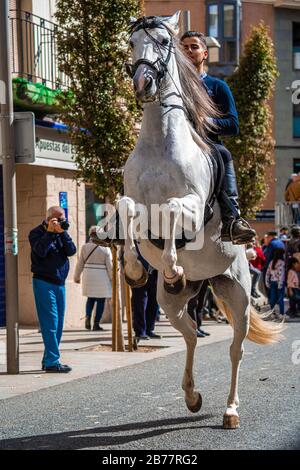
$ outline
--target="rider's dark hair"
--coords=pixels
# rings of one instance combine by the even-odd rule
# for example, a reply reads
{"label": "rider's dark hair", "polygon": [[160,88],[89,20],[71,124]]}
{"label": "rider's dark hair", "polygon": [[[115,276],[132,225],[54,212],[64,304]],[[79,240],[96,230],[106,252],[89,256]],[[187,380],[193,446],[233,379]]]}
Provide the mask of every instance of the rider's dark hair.
{"label": "rider's dark hair", "polygon": [[186,38],[190,38],[195,37],[199,38],[200,41],[203,46],[207,49],[207,45],[205,36],[203,33],[195,31],[188,31],[184,33],[181,38],[181,42]]}

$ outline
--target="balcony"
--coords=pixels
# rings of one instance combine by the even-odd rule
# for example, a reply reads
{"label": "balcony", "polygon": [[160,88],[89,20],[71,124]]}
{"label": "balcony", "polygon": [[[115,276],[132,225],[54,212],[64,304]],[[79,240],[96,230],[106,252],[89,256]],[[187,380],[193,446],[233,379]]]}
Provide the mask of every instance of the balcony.
{"label": "balcony", "polygon": [[53,90],[58,89],[67,89],[69,85],[69,79],[59,69],[58,62],[57,39],[57,33],[59,26],[54,23],[39,17],[29,12],[17,10],[10,10],[11,42],[12,46],[11,59],[11,64],[13,77],[19,77],[24,78],[33,83],[40,83]]}
{"label": "balcony", "polygon": [[293,225],[300,225],[300,202],[288,202],[290,203],[284,202],[286,203],[275,203],[275,226],[278,231],[282,226],[286,226],[290,228]]}
{"label": "balcony", "polygon": [[274,6],[276,7],[285,8],[289,8],[300,9],[300,4],[299,0],[275,0],[274,2]]}

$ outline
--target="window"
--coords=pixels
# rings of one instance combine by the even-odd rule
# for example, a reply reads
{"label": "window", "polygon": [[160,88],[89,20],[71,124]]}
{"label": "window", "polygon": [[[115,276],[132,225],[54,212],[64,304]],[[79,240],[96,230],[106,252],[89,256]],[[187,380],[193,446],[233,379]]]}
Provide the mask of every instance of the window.
{"label": "window", "polygon": [[218,62],[222,64],[236,64],[238,61],[237,53],[238,49],[237,42],[240,40],[238,23],[240,15],[239,0],[206,0],[207,6],[207,34],[216,38],[220,43],[222,47],[218,50],[209,49],[209,63],[214,63]]}
{"label": "window", "polygon": [[296,158],[294,158],[293,161],[293,173],[298,173],[296,174],[300,173],[300,159]]}
{"label": "window", "polygon": [[230,38],[234,37],[235,25],[235,14],[234,16],[235,10],[235,6],[232,4],[225,4],[224,6],[224,10],[223,14],[224,20],[223,24],[224,28],[224,38]]}
{"label": "window", "polygon": [[218,37],[218,5],[209,5],[208,9],[209,19],[209,24],[208,28],[209,36]]}
{"label": "window", "polygon": [[300,70],[300,23],[293,23],[293,47],[294,65],[294,69],[296,70]]}
{"label": "window", "polygon": [[223,58],[224,62],[228,62],[230,63],[235,61],[236,59],[236,42],[232,41],[225,41],[223,44]]}
{"label": "window", "polygon": [[300,138],[300,104],[296,105],[294,105],[293,110],[293,137],[296,138]]}

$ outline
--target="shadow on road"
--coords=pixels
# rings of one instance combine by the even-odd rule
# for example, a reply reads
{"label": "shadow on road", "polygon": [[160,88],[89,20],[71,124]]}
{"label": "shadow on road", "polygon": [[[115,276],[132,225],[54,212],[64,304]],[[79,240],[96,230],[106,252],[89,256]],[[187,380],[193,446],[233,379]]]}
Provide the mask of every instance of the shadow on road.
{"label": "shadow on road", "polygon": [[[114,426],[91,428],[82,430],[65,432],[53,434],[33,435],[26,437],[2,440],[0,442],[0,449],[29,450],[52,450],[57,449],[72,450],[88,448],[90,449],[95,448],[121,445],[127,443],[146,439],[175,431],[199,428],[211,428],[211,426],[198,426],[200,422],[213,417],[213,415],[207,415],[188,417],[166,419],[143,422],[131,423]],[[111,435],[109,434],[141,430],[141,433],[128,433],[124,435]],[[149,428],[157,428],[150,431],[142,432]],[[181,426],[179,425],[194,424],[190,426]]]}

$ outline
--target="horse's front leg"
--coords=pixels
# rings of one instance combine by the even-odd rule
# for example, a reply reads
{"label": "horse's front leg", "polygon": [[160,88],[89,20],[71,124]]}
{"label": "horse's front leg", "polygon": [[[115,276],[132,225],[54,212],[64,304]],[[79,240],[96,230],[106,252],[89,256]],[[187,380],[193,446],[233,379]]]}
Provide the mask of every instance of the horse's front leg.
{"label": "horse's front leg", "polygon": [[163,229],[163,236],[165,243],[161,259],[163,263],[164,287],[170,293],[177,294],[184,288],[186,284],[183,267],[177,265],[176,236],[176,229],[186,233],[194,233],[200,230],[203,219],[201,216],[205,209],[201,210],[201,202],[199,197],[195,195],[188,195],[182,198],[173,198],[169,199],[162,209]]}
{"label": "horse's front leg", "polygon": [[140,287],[146,284],[148,278],[148,274],[143,265],[138,259],[138,254],[134,242],[133,227],[133,223],[136,212],[135,201],[127,196],[123,196],[118,203],[118,210],[123,224],[125,240],[124,251],[124,258],[125,262],[124,271],[126,282],[132,287]]}

